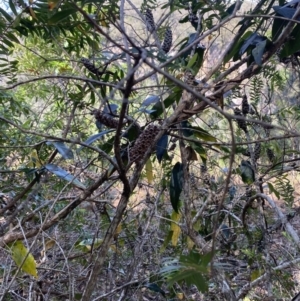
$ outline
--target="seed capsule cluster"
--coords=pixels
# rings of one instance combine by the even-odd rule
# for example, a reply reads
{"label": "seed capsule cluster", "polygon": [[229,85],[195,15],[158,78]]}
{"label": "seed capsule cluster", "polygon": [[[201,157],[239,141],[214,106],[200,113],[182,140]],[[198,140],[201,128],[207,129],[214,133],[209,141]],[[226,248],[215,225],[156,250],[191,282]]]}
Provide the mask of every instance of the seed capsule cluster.
{"label": "seed capsule cluster", "polygon": [[267,155],[270,162],[273,163],[275,159],[275,157],[274,153],[272,149],[268,148],[267,151]]}
{"label": "seed capsule cluster", "polygon": [[148,30],[151,34],[155,29],[155,23],[153,15],[151,10],[149,9],[147,9],[144,15],[146,20],[147,31]]}
{"label": "seed capsule cluster", "polygon": [[242,101],[242,111],[243,115],[247,116],[246,115],[250,112],[250,106],[246,95],[244,95]]}
{"label": "seed capsule cluster", "polygon": [[170,27],[169,26],[166,30],[164,40],[162,46],[162,50],[166,53],[168,53],[170,51],[172,44],[172,31]]}
{"label": "seed capsule cluster", "polygon": [[129,156],[130,162],[136,162],[141,160],[148,149],[151,145],[153,141],[158,133],[160,129],[159,126],[151,124],[143,131],[137,139],[134,145],[129,151]]}
{"label": "seed capsule cluster", "polygon": [[93,113],[97,121],[103,124],[109,128],[117,128],[118,126],[119,121],[112,116],[106,113],[104,113],[98,110],[95,110]]}
{"label": "seed capsule cluster", "polygon": [[96,68],[94,64],[88,59],[83,57],[84,58],[80,58],[82,59],[80,60],[83,65],[91,72],[97,75],[98,75],[99,71],[98,72],[98,68]]}
{"label": "seed capsule cluster", "polygon": [[254,150],[254,160],[257,161],[259,159],[261,151],[261,143],[257,142],[255,145]]}
{"label": "seed capsule cluster", "polygon": [[[246,133],[248,132],[247,127],[245,120],[238,119],[236,120],[237,122],[238,127],[244,131]],[[239,108],[235,108],[234,111],[234,115],[236,116],[243,117],[243,115],[240,109]]]}

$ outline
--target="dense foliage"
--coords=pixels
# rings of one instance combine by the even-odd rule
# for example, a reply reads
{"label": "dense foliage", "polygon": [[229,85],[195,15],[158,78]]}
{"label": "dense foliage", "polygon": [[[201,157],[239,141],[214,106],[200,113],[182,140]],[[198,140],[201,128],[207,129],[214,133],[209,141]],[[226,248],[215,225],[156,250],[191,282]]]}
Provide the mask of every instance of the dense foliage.
{"label": "dense foliage", "polygon": [[0,243],[1,273],[0,300],[296,300],[299,287],[299,212],[298,208],[299,132],[299,70],[300,42],[298,38],[300,14],[299,1],[268,0],[255,2],[197,1],[174,0],[169,2],[116,0],[7,1],[0,6],[0,202]]}

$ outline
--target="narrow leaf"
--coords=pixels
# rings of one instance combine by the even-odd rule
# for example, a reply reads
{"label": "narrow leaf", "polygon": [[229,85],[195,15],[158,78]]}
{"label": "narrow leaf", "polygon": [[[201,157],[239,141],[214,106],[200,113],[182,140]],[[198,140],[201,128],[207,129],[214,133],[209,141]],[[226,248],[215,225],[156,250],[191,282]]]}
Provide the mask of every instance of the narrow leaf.
{"label": "narrow leaf", "polygon": [[80,181],[65,170],[61,168],[54,164],[46,164],[45,167],[46,169],[54,174],[60,178],[67,181],[71,183],[75,186],[82,189],[86,189],[86,186],[80,182]]}
{"label": "narrow leaf", "polygon": [[278,199],[280,199],[280,194],[271,183],[268,182],[267,184],[270,191],[270,192],[275,194]]}
{"label": "narrow leaf", "polygon": [[155,95],[149,95],[149,97],[148,95],[144,101],[143,100],[142,106],[146,107],[150,105],[151,104],[157,103],[159,101],[159,97]]}
{"label": "narrow leaf", "polygon": [[[172,222],[170,228],[173,234],[172,235],[172,240],[171,238],[172,246],[177,246],[178,240],[181,233],[181,229],[177,224]],[[174,211],[173,210],[171,217],[171,218],[174,222],[178,222],[180,220],[181,216],[181,214],[179,214]]]}
{"label": "narrow leaf", "polygon": [[[111,129],[109,130],[107,130],[97,134],[95,134],[91,136],[85,141],[84,140],[84,144],[90,145],[91,144],[95,141],[102,137],[103,136],[115,130]],[[85,146],[83,146],[78,150],[80,150]]]}
{"label": "narrow leaf", "polygon": [[16,17],[18,14],[16,10],[15,5],[12,0],[9,0],[9,6],[11,10],[14,14]]}
{"label": "narrow leaf", "polygon": [[177,162],[173,168],[171,175],[170,186],[170,198],[172,206],[175,212],[178,213],[179,206],[180,200],[180,195],[182,191],[183,185],[183,170],[182,163],[178,162]]}
{"label": "narrow leaf", "polygon": [[151,158],[149,158],[146,163],[145,169],[146,171],[146,176],[149,184],[152,184],[153,180],[153,172],[152,163],[150,159]]}
{"label": "narrow leaf", "polygon": [[164,298],[166,295],[164,291],[155,283],[149,283],[144,286],[147,287],[149,290],[160,293]]}
{"label": "narrow leaf", "polygon": [[[285,7],[277,6],[273,6],[274,11],[280,15],[288,19],[292,19],[293,15],[295,14],[296,10],[295,8]],[[296,20],[300,20],[300,17],[297,17]]]}
{"label": "narrow leaf", "polygon": [[156,148],[156,155],[159,163],[161,163],[163,157],[167,149],[168,141],[168,135],[163,135],[159,140],[157,143]]}
{"label": "narrow leaf", "polygon": [[62,156],[65,159],[74,159],[74,156],[72,150],[69,148],[62,142],[56,141],[58,142],[52,141],[47,142],[50,143],[54,145],[58,151]]}
{"label": "narrow leaf", "polygon": [[55,24],[60,23],[65,19],[69,17],[71,15],[77,12],[76,11],[75,9],[65,9],[61,11],[60,11],[55,14],[48,20],[50,24]]}
{"label": "narrow leaf", "polygon": [[0,7],[0,13],[6,18],[4,19],[8,19],[6,20],[10,22],[13,21],[13,19],[5,10]]}

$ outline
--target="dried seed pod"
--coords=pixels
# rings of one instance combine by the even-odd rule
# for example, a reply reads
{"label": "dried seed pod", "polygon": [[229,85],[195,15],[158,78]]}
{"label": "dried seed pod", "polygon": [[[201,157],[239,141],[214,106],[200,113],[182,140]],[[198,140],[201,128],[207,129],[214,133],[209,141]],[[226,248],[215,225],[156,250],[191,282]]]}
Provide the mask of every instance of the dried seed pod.
{"label": "dried seed pod", "polygon": [[147,29],[151,34],[155,29],[155,23],[153,15],[151,10],[150,9],[146,9],[146,11],[144,15],[145,17]]}
{"label": "dried seed pod", "polygon": [[274,153],[272,149],[268,148],[267,151],[267,155],[270,162],[273,163],[275,159],[275,157]]}
{"label": "dried seed pod", "polygon": [[257,161],[259,159],[261,151],[261,143],[257,142],[255,145],[254,150],[254,160]]}
{"label": "dried seed pod", "polygon": [[144,131],[143,131],[137,139],[134,145],[129,151],[129,156],[130,162],[136,162],[141,160],[148,149],[155,138],[160,129],[157,125],[150,124]]}
{"label": "dried seed pod", "polygon": [[98,110],[94,110],[93,113],[96,119],[99,123],[103,124],[109,128],[117,128],[119,123],[119,121],[118,120],[114,118],[110,115],[106,113],[101,112]]}
{"label": "dried seed pod", "polygon": [[166,53],[168,53],[170,51],[172,44],[172,31],[170,27],[169,26],[166,30],[164,40],[162,46],[162,50]]}
{"label": "dried seed pod", "polygon": [[250,106],[248,102],[247,97],[246,95],[243,96],[242,105],[242,113],[246,116],[250,111]]}
{"label": "dried seed pod", "polygon": [[80,58],[82,59],[80,60],[85,67],[91,72],[94,74],[98,75],[99,73],[98,68],[96,68],[94,64],[88,59],[83,57],[84,58]]}
{"label": "dried seed pod", "polygon": [[[241,129],[246,133],[248,133],[247,126],[245,120],[238,119],[236,120],[239,128]],[[240,109],[239,108],[235,108],[234,111],[234,115],[236,116],[243,117],[243,115]]]}

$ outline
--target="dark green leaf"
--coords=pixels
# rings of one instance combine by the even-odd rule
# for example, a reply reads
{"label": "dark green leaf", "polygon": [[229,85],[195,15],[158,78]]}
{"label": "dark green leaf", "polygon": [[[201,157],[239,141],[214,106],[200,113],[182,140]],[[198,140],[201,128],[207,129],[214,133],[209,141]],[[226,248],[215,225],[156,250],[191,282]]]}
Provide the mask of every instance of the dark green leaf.
{"label": "dark green leaf", "polygon": [[278,38],[282,31],[285,27],[287,25],[288,21],[276,18],[276,16],[280,16],[280,15],[276,13],[273,23],[272,28],[272,41],[274,41]]}
{"label": "dark green leaf", "polygon": [[251,36],[253,32],[249,31],[247,32],[246,32],[233,49],[225,58],[225,62],[228,62],[233,56],[233,61],[235,61],[239,59],[240,57],[240,50],[243,45],[245,41],[246,40]]}
{"label": "dark green leaf", "polygon": [[13,17],[8,14],[5,10],[0,7],[0,13],[5,17],[3,18],[8,19],[6,20],[10,22],[13,21]]}
{"label": "dark green leaf", "polygon": [[271,193],[274,193],[279,200],[280,198],[280,193],[276,190],[272,184],[268,182],[267,185],[268,183],[268,187]]}
{"label": "dark green leaf", "polygon": [[[278,14],[288,19],[292,19],[292,18],[296,11],[296,8],[285,7],[277,6],[273,6],[274,11]],[[297,17],[296,20],[300,20],[300,17]]]}
{"label": "dark green leaf", "polygon": [[188,137],[192,136],[193,134],[193,128],[190,123],[186,120],[184,121],[183,122],[182,120],[181,125],[183,136]]}
{"label": "dark green leaf", "polygon": [[249,185],[253,183],[255,180],[255,175],[254,170],[250,162],[248,161],[242,160],[240,165],[240,169],[241,175],[243,182]]}
{"label": "dark green leaf", "polygon": [[290,35],[290,38],[284,45],[281,52],[280,53],[280,57],[283,58],[291,55],[300,50],[300,39],[298,38],[300,34],[300,24],[297,24],[293,30]]}
{"label": "dark green leaf", "polygon": [[164,291],[155,283],[149,283],[144,286],[147,287],[149,290],[160,293],[164,298],[166,295]]}
{"label": "dark green leaf", "polygon": [[11,0],[9,0],[9,5],[11,10],[14,14],[15,15],[17,16],[18,14],[16,10],[14,2]]}
{"label": "dark green leaf", "polygon": [[69,17],[71,15],[77,12],[76,11],[75,9],[65,9],[63,10],[58,12],[51,17],[49,18],[48,22],[51,24],[56,24],[61,22],[65,19]]}
{"label": "dark green leaf", "polygon": [[182,191],[183,185],[183,168],[181,163],[177,162],[173,168],[171,175],[170,186],[170,198],[172,206],[175,212],[178,213],[180,200],[180,195]]}
{"label": "dark green leaf", "polygon": [[[174,102],[178,102],[180,98],[182,93],[182,89],[177,87],[176,87],[171,95],[167,97],[164,101],[164,107],[167,108],[171,106]],[[154,119],[155,119],[160,116],[163,112],[163,107],[161,102],[157,102],[151,109],[151,112],[153,109],[153,112],[150,113],[151,118]]]}
{"label": "dark green leaf", "polygon": [[156,148],[156,155],[159,163],[161,163],[161,161],[167,149],[168,141],[168,135],[163,135],[159,140],[157,143]]}

